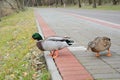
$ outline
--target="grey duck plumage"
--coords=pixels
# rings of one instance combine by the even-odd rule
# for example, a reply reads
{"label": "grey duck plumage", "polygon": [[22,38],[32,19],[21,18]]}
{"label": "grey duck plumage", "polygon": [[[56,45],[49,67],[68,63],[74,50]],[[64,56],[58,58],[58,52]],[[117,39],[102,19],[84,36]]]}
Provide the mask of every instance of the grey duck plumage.
{"label": "grey duck plumage", "polygon": [[47,51],[59,50],[69,46],[73,44],[71,43],[75,42],[65,37],[53,36],[50,37],[47,37],[47,38],[43,40],[39,40],[37,43],[37,46],[40,50]]}
{"label": "grey duck plumage", "polygon": [[[49,51],[52,53],[49,55],[52,55],[54,59],[55,58],[58,56],[58,50],[62,49],[69,46],[73,44],[74,42],[72,39],[71,41],[69,37],[52,36],[48,37],[43,40],[43,39],[39,33],[36,33],[32,35],[32,38],[35,40],[37,40],[36,44],[39,49],[43,51]],[[57,52],[56,54],[54,53]]]}

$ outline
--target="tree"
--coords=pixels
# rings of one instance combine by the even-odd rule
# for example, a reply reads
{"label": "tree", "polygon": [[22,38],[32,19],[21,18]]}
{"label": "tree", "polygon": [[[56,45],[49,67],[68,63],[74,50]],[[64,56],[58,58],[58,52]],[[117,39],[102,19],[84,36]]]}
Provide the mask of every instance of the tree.
{"label": "tree", "polygon": [[98,5],[102,5],[102,1],[100,0],[98,0]]}
{"label": "tree", "polygon": [[0,0],[0,18],[4,16],[6,16],[14,12],[19,12],[20,9],[21,11],[24,7],[24,0]]}
{"label": "tree", "polygon": [[64,5],[64,9],[66,7],[66,3],[65,0],[63,0]]}
{"label": "tree", "polygon": [[24,10],[24,0],[15,0],[18,8],[20,10]]}
{"label": "tree", "polygon": [[2,12],[2,8],[3,4],[2,6],[3,1],[1,0],[0,3],[0,20],[1,22]]}
{"label": "tree", "polygon": [[96,0],[93,0],[93,8],[96,8]]}
{"label": "tree", "polygon": [[113,5],[117,5],[118,1],[119,0],[113,0],[112,3],[113,1]]}
{"label": "tree", "polygon": [[78,0],[79,5],[79,9],[81,6],[81,2],[82,1]]}
{"label": "tree", "polygon": [[12,3],[7,0],[3,0],[10,5],[11,9],[16,10],[16,9]]}
{"label": "tree", "polygon": [[89,5],[93,4],[92,3],[92,0],[89,0]]}
{"label": "tree", "polygon": [[61,7],[63,4],[63,0],[61,0]]}
{"label": "tree", "polygon": [[76,5],[76,4],[75,0],[73,0],[73,4]]}
{"label": "tree", "polygon": [[58,1],[58,0],[55,0],[56,7],[57,9]]}

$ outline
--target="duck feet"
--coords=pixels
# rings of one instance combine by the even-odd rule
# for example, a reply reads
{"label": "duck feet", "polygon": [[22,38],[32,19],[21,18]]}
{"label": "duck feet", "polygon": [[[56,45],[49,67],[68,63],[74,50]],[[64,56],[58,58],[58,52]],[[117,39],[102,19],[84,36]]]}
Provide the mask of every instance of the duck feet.
{"label": "duck feet", "polygon": [[53,56],[54,55],[54,51],[50,51],[50,52],[49,56]]}
{"label": "duck feet", "polygon": [[56,55],[52,57],[54,58],[52,59],[55,59],[59,56]]}
{"label": "duck feet", "polygon": [[109,49],[108,48],[108,53],[105,55],[109,57],[113,55],[111,54]]}
{"label": "duck feet", "polygon": [[101,55],[98,53],[97,52],[95,56],[98,57]]}
{"label": "duck feet", "polygon": [[50,52],[49,56],[53,56],[52,52],[51,54]]}
{"label": "duck feet", "polygon": [[58,50],[56,50],[54,55],[52,56],[53,58],[54,59],[58,57]]}
{"label": "duck feet", "polygon": [[109,57],[113,55],[111,53],[107,53],[107,54],[105,55]]}

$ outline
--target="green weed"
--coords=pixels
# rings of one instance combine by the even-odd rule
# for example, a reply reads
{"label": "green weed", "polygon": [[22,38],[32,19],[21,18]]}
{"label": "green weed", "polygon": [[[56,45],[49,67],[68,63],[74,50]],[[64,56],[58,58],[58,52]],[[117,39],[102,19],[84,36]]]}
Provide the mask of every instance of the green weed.
{"label": "green weed", "polygon": [[26,57],[27,54],[31,53],[31,50],[34,46],[35,48],[35,43],[31,42],[31,35],[35,32],[37,31],[34,16],[33,9],[27,9],[27,10],[23,12],[15,13],[11,15],[4,17],[0,23],[0,80],[32,80],[34,77],[35,71],[36,70],[32,69],[30,61]]}

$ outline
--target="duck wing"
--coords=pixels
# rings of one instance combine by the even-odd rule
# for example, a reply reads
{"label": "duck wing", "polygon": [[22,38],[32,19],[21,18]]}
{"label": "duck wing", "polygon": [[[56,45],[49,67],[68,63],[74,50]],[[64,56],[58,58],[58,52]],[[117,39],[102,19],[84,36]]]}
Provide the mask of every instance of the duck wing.
{"label": "duck wing", "polygon": [[53,36],[51,37],[49,37],[44,40],[56,41],[64,41],[69,39],[66,37]]}
{"label": "duck wing", "polygon": [[75,42],[72,40],[70,40],[70,37],[63,37],[55,36],[51,36],[53,37],[49,37],[45,40],[51,41],[64,42],[65,42],[69,45],[71,45]]}

